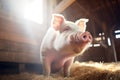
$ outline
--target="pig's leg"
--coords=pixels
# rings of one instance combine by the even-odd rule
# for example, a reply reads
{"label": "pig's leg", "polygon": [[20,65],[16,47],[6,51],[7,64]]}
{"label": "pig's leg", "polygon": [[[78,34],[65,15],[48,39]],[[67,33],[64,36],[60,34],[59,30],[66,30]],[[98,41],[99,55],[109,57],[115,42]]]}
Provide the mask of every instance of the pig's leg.
{"label": "pig's leg", "polygon": [[70,59],[65,62],[63,70],[64,70],[64,75],[65,77],[69,77],[70,75],[70,68],[74,60],[74,57]]}
{"label": "pig's leg", "polygon": [[51,59],[50,61],[48,57],[44,57],[43,60],[43,72],[45,76],[49,76],[51,71],[50,68],[51,70]]}

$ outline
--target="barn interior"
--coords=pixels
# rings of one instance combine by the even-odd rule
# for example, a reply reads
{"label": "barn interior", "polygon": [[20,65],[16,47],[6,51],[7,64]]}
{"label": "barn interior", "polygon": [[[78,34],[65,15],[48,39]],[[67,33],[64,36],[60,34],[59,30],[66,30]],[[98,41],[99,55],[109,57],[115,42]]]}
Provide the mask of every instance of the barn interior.
{"label": "barn interior", "polygon": [[85,51],[83,55],[78,56],[75,60],[79,61],[80,62],[87,62],[91,61],[95,62],[110,63],[112,62],[119,63],[120,59],[120,48],[119,50],[120,44],[120,0],[18,0],[0,0],[0,73],[1,75],[6,74],[14,74],[24,72],[31,72],[40,73],[42,72],[40,60],[40,48],[41,42],[48,28],[50,27],[52,15],[53,13],[62,14],[66,19],[66,20],[75,22],[77,20],[81,18],[87,18],[90,20],[87,24],[87,29],[85,29],[91,33],[93,37],[93,41],[89,49]]}

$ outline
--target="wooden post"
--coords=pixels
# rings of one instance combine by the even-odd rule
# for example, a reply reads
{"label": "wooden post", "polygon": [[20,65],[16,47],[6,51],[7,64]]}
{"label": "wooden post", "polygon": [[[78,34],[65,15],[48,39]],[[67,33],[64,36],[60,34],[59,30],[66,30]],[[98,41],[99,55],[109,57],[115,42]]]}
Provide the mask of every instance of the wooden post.
{"label": "wooden post", "polygon": [[20,74],[21,72],[25,72],[25,64],[21,63],[19,65],[19,70]]}
{"label": "wooden post", "polygon": [[110,32],[111,44],[112,44],[111,48],[112,46],[114,58],[115,62],[117,62],[117,56],[115,47],[114,38],[112,34],[114,29],[113,28]]}
{"label": "wooden post", "polygon": [[62,12],[74,2],[76,1],[74,0],[62,0],[56,7],[54,10],[55,13],[61,13]]}

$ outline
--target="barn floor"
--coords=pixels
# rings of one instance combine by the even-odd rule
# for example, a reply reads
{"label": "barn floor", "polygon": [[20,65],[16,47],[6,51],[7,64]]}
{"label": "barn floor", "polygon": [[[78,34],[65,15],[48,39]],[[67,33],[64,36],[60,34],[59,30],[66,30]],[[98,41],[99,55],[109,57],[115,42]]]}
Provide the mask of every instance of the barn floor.
{"label": "barn floor", "polygon": [[49,78],[39,74],[25,72],[20,74],[16,74],[12,75],[14,74],[8,75],[0,75],[0,80],[120,80],[120,63],[104,63],[90,62],[86,62],[78,63],[80,62],[76,62],[72,65],[71,72],[71,77],[67,78],[62,77],[62,75],[58,74],[52,74]]}

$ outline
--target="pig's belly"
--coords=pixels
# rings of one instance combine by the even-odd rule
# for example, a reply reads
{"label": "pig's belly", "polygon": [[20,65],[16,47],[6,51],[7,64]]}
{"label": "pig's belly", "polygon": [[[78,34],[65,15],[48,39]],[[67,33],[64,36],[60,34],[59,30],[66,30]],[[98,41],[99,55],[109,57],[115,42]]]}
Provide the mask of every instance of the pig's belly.
{"label": "pig's belly", "polygon": [[53,63],[51,65],[51,72],[54,73],[60,71],[64,65],[64,62],[66,61],[62,60],[55,60],[57,61],[53,61]]}
{"label": "pig's belly", "polygon": [[51,63],[50,62],[51,66],[51,72],[53,73],[57,72],[62,69],[66,61],[72,57],[68,56],[65,55],[63,56],[64,55],[61,56],[60,54],[67,54],[65,53],[57,52],[53,50],[54,51],[49,50],[51,51],[48,51],[46,58],[47,57],[50,59]]}

